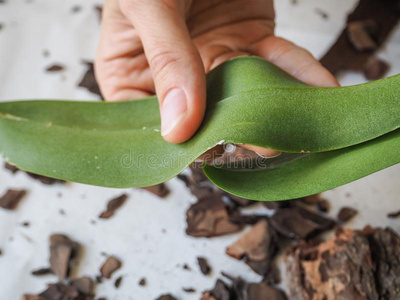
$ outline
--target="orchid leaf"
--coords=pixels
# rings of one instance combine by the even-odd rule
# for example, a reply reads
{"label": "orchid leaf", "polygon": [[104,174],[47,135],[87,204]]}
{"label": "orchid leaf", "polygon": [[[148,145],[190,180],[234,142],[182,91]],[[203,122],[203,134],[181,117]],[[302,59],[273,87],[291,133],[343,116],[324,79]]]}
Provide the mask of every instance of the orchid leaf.
{"label": "orchid leaf", "polygon": [[400,162],[400,133],[400,75],[357,86],[334,88],[312,87],[300,82],[272,64],[256,57],[241,57],[226,62],[207,75],[207,112],[202,126],[193,138],[185,143],[177,145],[166,143],[160,135],[160,119],[156,97],[119,103],[35,100],[7,102],[0,103],[0,151],[6,160],[24,170],[55,178],[94,185],[119,188],[151,186],[173,178],[204,152],[219,143],[250,144],[274,149],[288,153],[311,153],[275,168],[244,171],[205,166],[205,171],[212,181],[229,192],[254,200],[281,200],[326,190],[354,180]]}

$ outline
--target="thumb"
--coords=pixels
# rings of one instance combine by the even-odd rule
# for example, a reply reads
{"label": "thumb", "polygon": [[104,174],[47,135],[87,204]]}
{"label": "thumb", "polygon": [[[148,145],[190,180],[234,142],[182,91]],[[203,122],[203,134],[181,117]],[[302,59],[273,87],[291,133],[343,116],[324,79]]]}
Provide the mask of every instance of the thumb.
{"label": "thumb", "polygon": [[205,73],[202,61],[199,54],[190,37],[185,21],[185,6],[184,1],[170,0],[148,0],[144,1],[138,0],[121,0],[121,10],[132,23],[137,30],[141,39],[147,59],[149,63],[159,100],[161,119],[161,128],[162,136],[170,143],[180,143],[186,141],[194,134],[199,127],[204,116],[206,101],[206,88]]}

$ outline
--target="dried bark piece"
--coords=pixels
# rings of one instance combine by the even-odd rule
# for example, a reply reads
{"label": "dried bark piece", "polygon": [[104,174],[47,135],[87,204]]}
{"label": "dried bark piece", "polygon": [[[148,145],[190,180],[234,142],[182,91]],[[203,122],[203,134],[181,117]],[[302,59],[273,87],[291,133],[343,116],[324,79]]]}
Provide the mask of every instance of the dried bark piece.
{"label": "dried bark piece", "polygon": [[197,199],[201,199],[206,198],[211,196],[215,193],[219,193],[219,189],[216,188],[208,179],[205,175],[201,168],[201,164],[197,163],[192,163],[189,167],[191,172],[189,176],[180,174],[176,177],[183,181],[190,191]]}
{"label": "dried bark piece", "polygon": [[185,183],[186,187],[189,188],[190,192],[198,199],[201,199],[206,198],[210,196],[214,193],[215,193],[215,189],[211,186],[208,184],[197,183],[193,182],[190,176],[182,175],[184,174],[180,174],[176,176],[178,177],[177,178]]}
{"label": "dried bark piece", "polygon": [[117,278],[114,283],[115,288],[119,288],[122,282],[123,278],[122,276],[121,276]]}
{"label": "dried bark piece", "polygon": [[304,203],[310,205],[315,205],[322,200],[321,198],[321,194],[316,194],[308,196],[307,196],[300,199],[299,200]]}
{"label": "dried bark piece", "polygon": [[372,259],[376,265],[375,276],[378,291],[380,298],[378,299],[400,299],[400,236],[390,228],[383,229],[379,228],[374,229],[366,227],[363,232],[367,237],[370,244]]}
{"label": "dried bark piece", "polygon": [[241,213],[234,211],[236,212],[233,212],[229,219],[231,222],[241,226],[248,225],[254,225],[260,221],[261,220],[268,219],[268,217],[264,215],[247,215],[239,214]]}
{"label": "dried bark piece", "polygon": [[40,175],[34,174],[29,172],[25,172],[27,175],[33,179],[40,181],[43,184],[48,185],[52,185],[57,183],[61,183],[62,184],[66,182],[63,180],[56,179]]}
{"label": "dried bark piece", "polygon": [[330,208],[330,202],[324,199],[322,200],[320,200],[317,204],[317,208],[320,212],[324,212],[325,213],[329,212]]}
{"label": "dried bark piece", "polygon": [[93,62],[85,62],[86,66],[87,66],[87,70],[84,75],[81,81],[78,85],[80,87],[86,88],[88,91],[97,95],[102,99],[103,99],[99,86],[95,77],[94,69],[94,65]]}
{"label": "dried bark piece", "polygon": [[355,21],[348,23],[347,28],[347,32],[349,40],[354,47],[360,52],[374,50],[378,47],[376,43],[373,38],[374,32],[376,35],[377,29],[377,23],[373,20],[364,20],[362,21]]}
{"label": "dried bark piece", "polygon": [[346,222],[348,221],[358,214],[358,211],[355,209],[351,207],[344,207],[342,208],[341,208],[338,214],[337,218],[342,222]]}
{"label": "dried bark piece", "polygon": [[190,181],[194,183],[209,182],[209,180],[202,170],[202,163],[197,163],[195,162],[188,166],[191,172],[191,174],[189,177]]}
{"label": "dried bark piece", "polygon": [[15,166],[8,163],[5,163],[4,165],[5,169],[6,169],[13,173],[13,174],[17,173],[20,169]]}
{"label": "dried bark piece", "polygon": [[194,293],[197,291],[193,288],[182,288],[184,292],[189,293]]}
{"label": "dried bark piece", "polygon": [[51,268],[47,267],[45,268],[41,268],[33,271],[30,273],[34,276],[42,276],[46,275],[53,274],[53,272]]}
{"label": "dried bark piece", "polygon": [[396,218],[400,217],[400,210],[398,211],[396,211],[388,213],[387,216],[389,218]]}
{"label": "dried bark piece", "polygon": [[71,286],[72,286],[80,293],[84,295],[88,295],[88,296],[93,294],[94,287],[94,283],[92,279],[89,277],[85,276],[80,278],[72,280],[71,282]]}
{"label": "dried bark piece", "polygon": [[[374,40],[378,49],[381,47],[397,24],[400,17],[400,12],[397,8],[399,4],[398,0],[377,1],[373,0],[360,0],[354,11],[348,16],[347,23],[363,20],[371,20],[377,24],[377,31]],[[336,74],[341,70],[348,70],[359,71],[363,70],[370,57],[377,51],[375,50],[364,52],[358,51],[349,41],[347,34],[347,29],[344,29],[335,43],[324,56],[321,60],[321,62],[328,70],[334,74]]]}
{"label": "dried bark piece", "polygon": [[44,299],[39,296],[40,295],[25,294],[22,296],[22,300],[42,300]]}
{"label": "dried bark piece", "polygon": [[124,194],[120,196],[110,200],[107,205],[107,207],[105,211],[100,214],[99,218],[106,219],[107,219],[113,216],[116,210],[118,209],[124,204],[128,197],[128,195]]}
{"label": "dried bark piece", "polygon": [[164,295],[159,296],[156,300],[179,300],[170,294],[166,294]]}
{"label": "dried bark piece", "polygon": [[208,291],[204,292],[201,299],[199,300],[229,300],[233,299],[234,294],[230,287],[225,283],[222,280],[218,279],[215,284],[214,288],[210,291]]}
{"label": "dried bark piece", "polygon": [[371,58],[366,64],[363,71],[366,78],[366,79],[371,80],[376,80],[380,79],[384,77],[388,71],[390,67],[388,63],[380,59],[375,58]]}
{"label": "dried bark piece", "polygon": [[368,241],[362,233],[350,230],[341,230],[337,232],[337,236],[327,241],[316,246],[310,246],[304,245],[293,250],[286,258],[286,264],[288,280],[287,280],[291,299],[304,300],[310,300],[365,299],[372,300],[379,299],[375,282],[374,273],[374,265],[372,260]]}
{"label": "dried bark piece", "polygon": [[58,234],[50,235],[50,267],[53,272],[59,279],[61,281],[67,278],[69,275],[72,264],[73,259],[77,257],[80,247],[78,243],[71,240],[65,235]]}
{"label": "dried bark piece", "polygon": [[226,254],[238,260],[243,260],[257,273],[261,275],[267,274],[271,267],[273,258],[277,250],[277,241],[275,232],[267,219],[265,219],[260,221],[249,231],[243,235],[233,244],[226,249]]}
{"label": "dried bark piece", "polygon": [[147,285],[147,281],[146,278],[141,278],[138,283],[140,286],[146,286]]}
{"label": "dried bark piece", "polygon": [[297,200],[296,198],[295,200],[277,201],[269,201],[263,202],[263,205],[267,208],[273,210],[278,210],[278,209],[291,207]]}
{"label": "dried bark piece", "polygon": [[66,68],[63,66],[58,64],[54,64],[46,68],[46,72],[59,72],[64,70]]}
{"label": "dried bark piece", "polygon": [[107,258],[107,259],[103,264],[101,267],[100,272],[102,276],[103,277],[108,279],[112,277],[110,276],[123,265],[122,264],[120,260],[113,256],[111,256]]}
{"label": "dried bark piece", "polygon": [[[57,183],[65,183],[65,181],[63,180],[56,179],[47,177],[40,175],[35,174],[27,172],[25,172],[28,176],[32,178],[41,182],[42,183],[47,185],[51,185]],[[20,171],[21,170],[17,167],[8,163],[5,163],[5,168],[14,174]]]}
{"label": "dried bark piece", "polygon": [[334,221],[330,219],[314,213],[303,208],[299,207],[292,207],[278,210],[270,219],[271,225],[282,235],[289,238],[294,239],[306,239],[311,238],[325,231],[331,229],[335,225]]}
{"label": "dried bark piece", "polygon": [[12,210],[16,209],[21,199],[26,195],[27,191],[25,190],[18,190],[8,189],[4,195],[0,197],[0,207],[7,210]]}
{"label": "dried bark piece", "polygon": [[196,237],[212,237],[224,235],[239,231],[243,227],[233,223],[229,220],[230,214],[226,205],[222,200],[220,194],[215,194],[207,198],[199,201],[190,207],[187,212],[187,226],[186,233],[191,236]]}
{"label": "dried bark piece", "polygon": [[168,196],[170,192],[169,188],[167,187],[165,183],[162,183],[154,186],[146,187],[141,188],[161,198],[164,198]]}
{"label": "dried bark piece", "polygon": [[283,300],[287,299],[286,295],[280,290],[264,283],[252,283],[248,285],[247,290],[248,300],[262,300],[266,299],[271,300]]}
{"label": "dried bark piece", "polygon": [[250,283],[240,278],[241,277],[235,278],[230,276],[224,273],[221,274],[226,277],[232,281],[232,289],[233,293],[236,297],[236,299],[245,300],[266,300],[264,299],[273,300],[286,300],[287,298],[284,292],[276,288],[271,286],[264,282],[258,283]]}
{"label": "dried bark piece", "polygon": [[75,288],[71,286],[60,283],[56,283],[58,284],[50,284],[47,289],[43,292],[38,295],[42,298],[39,299],[50,300],[56,300],[60,299],[73,300],[77,300],[80,295],[79,291]]}
{"label": "dried bark piece", "polygon": [[201,271],[203,275],[208,275],[210,274],[212,270],[206,258],[202,257],[197,257],[197,260]]}

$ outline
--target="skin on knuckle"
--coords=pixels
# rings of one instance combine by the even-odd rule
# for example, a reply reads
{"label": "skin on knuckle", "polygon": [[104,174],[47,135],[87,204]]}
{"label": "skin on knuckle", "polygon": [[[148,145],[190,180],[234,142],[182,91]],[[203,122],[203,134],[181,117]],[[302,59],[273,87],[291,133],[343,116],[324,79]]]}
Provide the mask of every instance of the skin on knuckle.
{"label": "skin on knuckle", "polygon": [[149,60],[149,64],[154,78],[157,79],[164,76],[164,74],[174,74],[174,70],[176,69],[176,65],[181,62],[181,54],[172,52],[173,51],[160,51],[152,56]]}
{"label": "skin on knuckle", "polygon": [[176,11],[177,9],[182,10],[180,9],[185,7],[185,5],[184,4],[186,0],[118,0],[121,8],[124,11],[137,12],[142,11],[142,10],[147,8],[147,10],[151,8],[155,8],[156,7],[168,10],[169,11]]}
{"label": "skin on knuckle", "polygon": [[118,0],[121,10],[127,12],[136,12],[146,5],[152,4],[153,0]]}
{"label": "skin on knuckle", "polygon": [[282,43],[278,45],[277,46],[274,51],[270,54],[269,59],[272,63],[274,63],[278,61],[283,60],[286,58],[284,57],[290,56],[293,52],[295,47],[293,44],[289,43]]}
{"label": "skin on knuckle", "polygon": [[180,5],[180,4],[184,2],[181,0],[180,1],[174,0],[158,0],[163,7],[168,9],[171,10],[176,10]]}

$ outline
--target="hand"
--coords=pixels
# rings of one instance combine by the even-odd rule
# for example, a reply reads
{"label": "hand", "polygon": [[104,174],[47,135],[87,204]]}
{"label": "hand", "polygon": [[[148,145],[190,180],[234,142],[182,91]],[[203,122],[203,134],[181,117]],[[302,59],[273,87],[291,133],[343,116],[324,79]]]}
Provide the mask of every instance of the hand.
{"label": "hand", "polygon": [[[272,0],[106,0],[103,15],[101,39],[95,66],[102,93],[109,101],[127,100],[146,97],[157,92],[160,107],[162,136],[170,143],[179,143],[186,141],[194,134],[201,124],[206,109],[206,88],[205,73],[231,58],[243,55],[257,55],[273,63],[303,82],[318,86],[338,86],[337,81],[309,52],[283,39],[274,36],[274,12]],[[264,155],[274,155],[275,151],[252,146],[248,148]]]}

